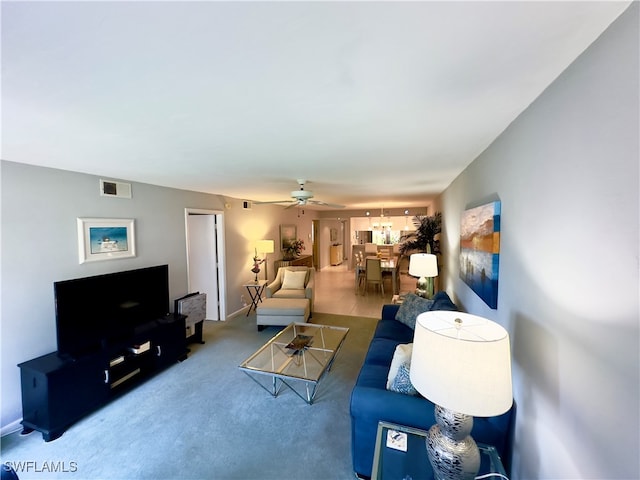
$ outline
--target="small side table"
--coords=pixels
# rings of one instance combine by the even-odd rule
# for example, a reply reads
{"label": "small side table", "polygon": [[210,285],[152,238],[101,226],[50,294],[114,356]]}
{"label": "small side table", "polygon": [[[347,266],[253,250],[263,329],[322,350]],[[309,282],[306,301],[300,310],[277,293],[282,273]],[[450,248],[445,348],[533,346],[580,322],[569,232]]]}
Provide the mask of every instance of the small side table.
{"label": "small side table", "polygon": [[393,295],[392,300],[392,304],[401,304],[403,303],[406,296],[409,292],[403,291],[405,292],[400,292],[399,294]]}
{"label": "small side table", "polygon": [[[371,480],[409,479],[414,480],[433,480],[434,477],[426,449],[426,439],[428,432],[420,429],[380,421],[378,425]],[[478,475],[482,475],[491,473],[498,474],[497,478],[508,478],[495,447],[484,444],[478,443],[481,460],[480,469]]]}
{"label": "small side table", "polygon": [[251,304],[248,311],[246,316],[249,316],[252,310],[257,310],[258,303],[262,302],[262,294],[268,282],[266,281],[254,281],[243,285],[247,290],[250,296],[251,300]]}

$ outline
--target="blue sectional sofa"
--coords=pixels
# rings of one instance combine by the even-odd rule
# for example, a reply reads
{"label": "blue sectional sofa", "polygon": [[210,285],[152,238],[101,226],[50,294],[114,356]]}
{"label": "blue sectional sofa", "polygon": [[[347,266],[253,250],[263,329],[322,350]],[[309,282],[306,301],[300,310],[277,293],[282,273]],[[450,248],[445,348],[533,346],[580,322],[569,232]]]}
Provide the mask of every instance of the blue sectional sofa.
{"label": "blue sectional sofa", "polygon": [[[378,422],[382,420],[398,424],[427,430],[435,423],[434,412],[434,404],[421,396],[413,396],[386,390],[387,378],[396,346],[413,342],[413,329],[395,319],[400,305],[385,305],[382,310],[382,317],[378,324],[352,393],[350,407],[352,434],[352,456],[354,473],[361,478],[371,478],[372,467]],[[505,469],[509,472],[515,411],[515,404],[510,411],[500,416],[487,418],[474,418],[474,425],[471,436],[477,441],[495,446],[502,458]],[[445,292],[438,292],[427,310],[458,310]]]}

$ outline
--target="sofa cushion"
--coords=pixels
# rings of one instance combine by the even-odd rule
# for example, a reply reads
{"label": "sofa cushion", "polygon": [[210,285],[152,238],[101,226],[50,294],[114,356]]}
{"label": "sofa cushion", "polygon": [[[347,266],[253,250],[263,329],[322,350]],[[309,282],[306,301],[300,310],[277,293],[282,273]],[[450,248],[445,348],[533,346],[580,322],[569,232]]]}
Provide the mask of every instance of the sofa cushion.
{"label": "sofa cushion", "polygon": [[273,294],[273,298],[287,298],[302,299],[306,298],[304,289],[280,289]]}
{"label": "sofa cushion", "polygon": [[397,313],[395,319],[411,328],[413,331],[415,328],[416,317],[421,313],[429,311],[434,303],[434,301],[420,297],[412,293],[408,293],[406,296]]}
{"label": "sofa cushion", "polygon": [[385,386],[386,380],[386,374],[388,370],[388,366],[379,364],[364,364],[359,373],[356,384],[362,387],[372,388],[378,390],[386,390]]}
{"label": "sofa cushion", "polygon": [[394,340],[396,344],[399,343],[410,343],[413,341],[414,331],[406,325],[395,320],[391,319],[392,320],[380,320],[377,325],[376,330],[374,334],[374,338],[385,338]]}
{"label": "sofa cushion", "polygon": [[297,271],[285,270],[284,273],[282,285],[282,289],[290,290],[291,289],[296,290],[300,289],[304,289],[307,273],[306,271]]}
{"label": "sofa cushion", "polygon": [[387,378],[387,382],[386,386],[389,390],[398,373],[399,368],[403,363],[410,362],[412,353],[413,346],[412,342],[408,344],[401,344],[397,345],[392,359]]}
{"label": "sofa cushion", "polygon": [[373,338],[366,355],[364,363],[367,364],[383,365],[385,367],[384,380],[386,380],[390,365],[398,342],[392,339],[380,338]]}

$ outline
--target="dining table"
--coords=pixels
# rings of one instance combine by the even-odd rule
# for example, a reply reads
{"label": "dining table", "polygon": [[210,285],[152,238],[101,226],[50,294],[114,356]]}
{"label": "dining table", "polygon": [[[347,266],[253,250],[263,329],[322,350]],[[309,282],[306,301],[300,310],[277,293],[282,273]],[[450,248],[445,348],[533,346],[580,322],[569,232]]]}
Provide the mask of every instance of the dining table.
{"label": "dining table", "polygon": [[399,293],[398,275],[399,257],[395,256],[388,258],[380,258],[376,256],[367,256],[364,261],[364,265],[355,265],[355,284],[356,294],[358,293],[359,289],[358,281],[360,273],[366,271],[366,259],[380,259],[382,272],[391,272],[392,276],[392,281],[393,293],[394,295]]}

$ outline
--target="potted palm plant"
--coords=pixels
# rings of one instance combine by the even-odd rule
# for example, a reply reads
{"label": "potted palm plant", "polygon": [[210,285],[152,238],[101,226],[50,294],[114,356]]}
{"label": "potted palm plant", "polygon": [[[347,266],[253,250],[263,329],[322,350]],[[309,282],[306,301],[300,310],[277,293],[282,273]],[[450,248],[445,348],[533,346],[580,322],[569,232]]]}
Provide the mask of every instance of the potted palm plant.
{"label": "potted palm plant", "polygon": [[441,232],[442,220],[442,216],[441,212],[436,212],[433,216],[421,215],[416,215],[412,220],[416,228],[414,232],[411,232],[401,236],[400,254],[407,255],[412,252],[422,252],[436,254],[440,253],[439,241],[434,237]]}
{"label": "potted palm plant", "polygon": [[[436,212],[433,216],[421,215],[414,216],[413,220],[416,230],[400,237],[400,252],[402,256],[407,257],[412,253],[424,253],[438,255],[440,252],[439,240],[435,238],[441,231],[442,216],[440,212]],[[416,294],[428,298],[432,298],[434,291],[434,279],[431,277],[427,278],[421,277],[417,283]]]}

